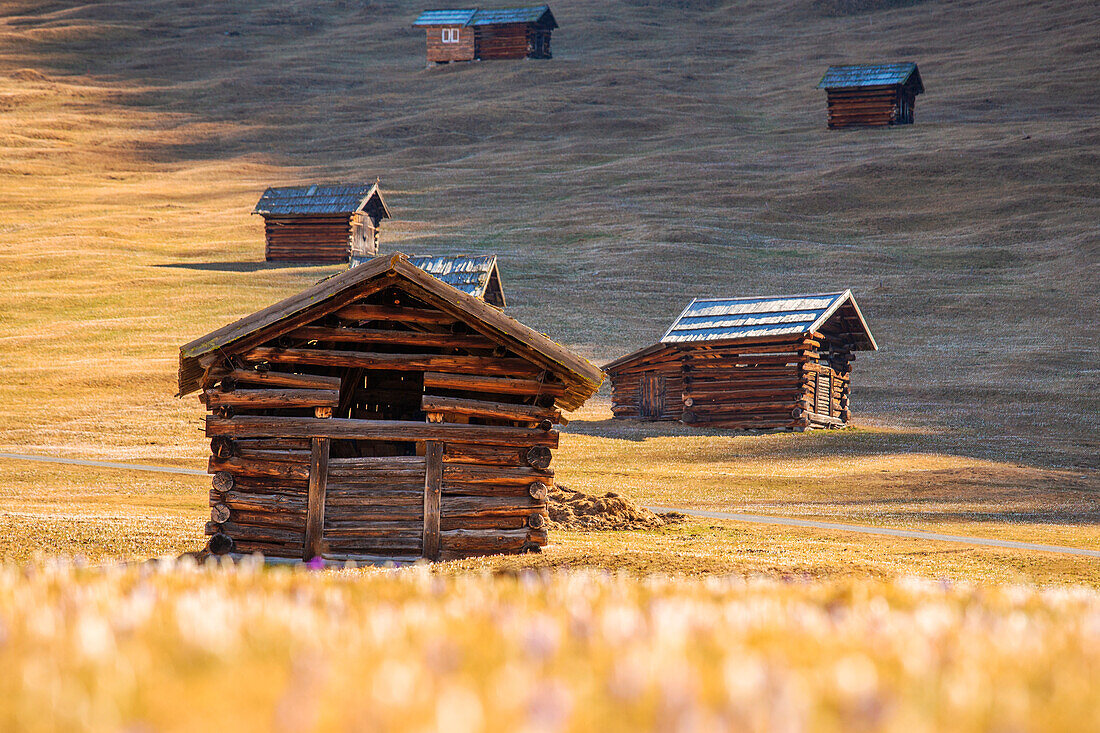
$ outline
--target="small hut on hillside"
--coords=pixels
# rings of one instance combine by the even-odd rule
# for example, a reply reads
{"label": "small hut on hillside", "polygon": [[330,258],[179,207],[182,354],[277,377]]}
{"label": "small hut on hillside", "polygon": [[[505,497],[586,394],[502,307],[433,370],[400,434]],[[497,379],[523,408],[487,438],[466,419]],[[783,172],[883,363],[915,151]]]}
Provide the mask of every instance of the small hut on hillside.
{"label": "small hut on hillside", "polygon": [[611,379],[614,417],[653,420],[680,420],[687,424],[740,429],[797,429],[846,426],[850,418],[850,382],[853,351],[878,349],[850,290],[841,293],[728,299],[694,299],[658,342],[604,366]]}
{"label": "small hut on hillside", "polygon": [[535,6],[503,9],[452,9],[424,11],[412,24],[416,27],[424,27],[426,31],[427,61],[438,63],[461,61],[500,59],[551,59],[551,33],[558,25],[548,5]]}
{"label": "small hut on hillside", "polygon": [[817,87],[826,90],[828,111],[828,128],[833,129],[855,126],[880,126],[910,124],[914,121],[915,97],[925,91],[916,63],[897,63],[893,64],[830,66]]}
{"label": "small hut on hillside", "polygon": [[350,256],[369,257],[377,254],[379,229],[382,220],[391,217],[376,182],[371,184],[341,185],[317,185],[269,188],[263,193],[253,212],[262,216],[265,223],[265,258],[269,261],[304,261],[322,263],[348,262]]}
{"label": "small hut on hillside", "polygon": [[566,423],[560,412],[578,408],[598,389],[604,374],[587,361],[493,307],[412,265],[403,254],[371,259],[180,348],[179,395],[198,391],[209,412],[205,431],[211,439],[211,519],[206,528],[211,552],[261,553],[280,558],[348,560],[440,558],[536,550],[546,542],[547,489],[554,484],[550,450],[559,444],[553,425]]}

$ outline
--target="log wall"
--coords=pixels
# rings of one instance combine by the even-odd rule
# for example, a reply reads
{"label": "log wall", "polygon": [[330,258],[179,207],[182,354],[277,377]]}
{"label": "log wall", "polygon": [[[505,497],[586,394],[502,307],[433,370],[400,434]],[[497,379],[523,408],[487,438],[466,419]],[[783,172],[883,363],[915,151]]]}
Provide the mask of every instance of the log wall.
{"label": "log wall", "polygon": [[547,489],[554,484],[550,450],[557,447],[558,435],[552,426],[566,422],[554,401],[568,391],[555,376],[449,315],[390,287],[318,321],[297,327],[270,342],[222,355],[230,361],[210,367],[201,397],[210,412],[205,423],[212,450],[209,469],[214,476],[208,532],[212,552],[261,552],[274,557],[307,559],[319,555],[332,560],[449,558],[537,549],[547,541]]}
{"label": "log wall", "polygon": [[817,358],[817,341],[799,336],[797,340],[786,338],[745,339],[732,344],[716,345],[696,345],[684,352],[683,422],[690,424],[741,429],[768,429],[805,427],[808,423],[805,413],[810,406],[806,399],[806,384],[810,379],[804,366]]}
{"label": "log wall", "polygon": [[[680,420],[683,410],[682,396],[684,383],[682,378],[681,351],[670,348],[637,359],[611,370],[612,396],[612,409],[614,418],[629,418],[651,420]],[[649,384],[663,385],[664,393],[660,409],[650,409],[653,403],[648,399],[647,380]]]}
{"label": "log wall", "polygon": [[827,89],[828,127],[832,129],[857,126],[883,126],[903,124],[911,124],[914,118],[915,96],[910,89],[894,86],[881,86],[844,89]]}
{"label": "log wall", "polygon": [[445,26],[431,26],[426,28],[427,62],[444,63],[455,61],[469,61],[475,59],[475,31],[472,27],[446,26],[447,30],[457,30],[459,37],[458,42],[443,43],[442,38],[442,32]]}
{"label": "log wall", "polygon": [[350,248],[351,226],[347,215],[329,216],[307,216],[285,217],[265,216],[265,258],[269,261],[301,261],[331,263],[347,262]]}
{"label": "log wall", "polygon": [[477,58],[485,60],[504,59],[520,59],[528,57],[534,49],[534,30],[532,25],[515,23],[492,25],[476,26],[475,54]]}

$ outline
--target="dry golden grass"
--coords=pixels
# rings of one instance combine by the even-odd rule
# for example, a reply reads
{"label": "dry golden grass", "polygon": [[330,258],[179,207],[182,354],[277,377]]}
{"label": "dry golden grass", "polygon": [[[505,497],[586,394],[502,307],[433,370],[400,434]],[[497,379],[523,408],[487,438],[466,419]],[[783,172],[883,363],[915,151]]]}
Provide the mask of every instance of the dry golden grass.
{"label": "dry golden grass", "polygon": [[0,566],[0,729],[27,731],[203,730],[213,727],[238,731],[417,730],[476,731],[799,730],[832,731],[1092,731],[1100,724],[1094,693],[1100,666],[1100,596],[1093,590],[944,584],[910,579],[895,581],[788,582],[739,576],[692,579],[652,576],[643,581],[607,574],[438,575],[426,569],[316,573],[172,565],[82,570],[50,563],[23,570]]}
{"label": "dry golden grass", "polygon": [[[860,430],[807,435],[733,436],[675,426],[611,423],[605,396],[578,413],[555,459],[560,481],[591,492],[620,491],[643,501],[1098,547],[1096,340],[1085,336],[1097,313],[1097,41],[1089,3],[966,0],[952,3],[863,0],[556,2],[555,60],[422,68],[422,36],[406,27],[421,3],[288,0],[245,4],[110,0],[90,4],[0,2],[0,450],[201,468],[207,451],[198,404],[172,398],[177,345],[305,287],[336,269],[263,265],[261,225],[247,213],[267,184],[381,177],[396,218],[383,233],[387,251],[498,253],[513,314],[601,363],[654,340],[690,296],[854,288],[884,351],[857,360],[854,399]],[[555,533],[545,554],[450,562],[428,570],[312,574],[182,566],[73,569],[41,556],[81,556],[95,563],[198,550],[207,507],[205,478],[0,460],[0,730],[671,730],[1096,730],[1100,645],[1100,567],[1086,558],[704,520],[637,533]],[[928,86],[911,129],[829,134],[816,79],[829,62],[916,59]],[[556,571],[581,568],[624,571],[620,576]],[[914,582],[911,574],[963,584]]]}
{"label": "dry golden grass", "polygon": [[[1096,312],[1095,41],[1089,8],[1074,3],[973,2],[896,5],[753,1],[731,8],[710,2],[554,5],[562,27],[553,62],[479,64],[424,70],[420,35],[405,26],[420,5],[298,2],[188,5],[132,1],[72,6],[6,2],[0,9],[0,411],[0,450],[199,467],[206,451],[198,405],[173,399],[176,346],[335,272],[334,268],[264,266],[260,224],[247,212],[268,183],[381,176],[397,218],[384,232],[387,250],[498,252],[513,314],[601,362],[651,341],[689,296],[854,287],[884,350],[857,361],[855,407],[864,429],[835,435],[737,437],[672,426],[609,423],[605,399],[579,415],[556,460],[561,480],[589,491],[618,490],[650,503],[809,516],[1091,547],[1098,545],[1095,343],[1080,336]],[[196,546],[205,502],[203,481],[4,462],[4,555],[21,560],[37,551],[138,557]],[[917,125],[903,130],[827,133],[817,75],[829,62],[898,57],[919,60],[929,92],[918,100]],[[859,548],[871,572],[920,571],[906,544],[848,537],[776,564],[825,571],[843,548]],[[976,549],[981,561],[951,571],[1016,577],[1015,554]],[[561,538],[562,551],[613,565],[593,544],[624,539]],[[726,536],[716,535],[705,555],[727,568]],[[761,539],[773,530],[739,528]]]}

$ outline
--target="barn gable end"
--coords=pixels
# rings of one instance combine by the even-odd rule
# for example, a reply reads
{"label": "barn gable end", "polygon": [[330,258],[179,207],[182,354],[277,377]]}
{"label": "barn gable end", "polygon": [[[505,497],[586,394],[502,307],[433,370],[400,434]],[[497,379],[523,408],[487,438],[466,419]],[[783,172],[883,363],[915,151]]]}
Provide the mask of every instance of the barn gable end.
{"label": "barn gable end", "polygon": [[576,408],[598,389],[603,374],[589,363],[480,300],[450,286],[395,255],[372,260],[181,348],[180,394],[198,390],[208,410],[206,433],[212,440],[211,549],[305,559],[440,558],[530,550],[545,543],[546,491],[553,483],[550,452],[559,438],[552,425],[565,422],[560,411]]}

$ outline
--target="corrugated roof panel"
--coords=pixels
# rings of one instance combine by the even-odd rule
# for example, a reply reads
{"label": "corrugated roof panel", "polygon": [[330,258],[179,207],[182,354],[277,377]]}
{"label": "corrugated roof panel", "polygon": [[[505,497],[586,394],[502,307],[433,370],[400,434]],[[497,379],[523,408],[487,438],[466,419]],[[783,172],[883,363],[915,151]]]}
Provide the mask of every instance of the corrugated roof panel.
{"label": "corrugated roof panel", "polygon": [[910,62],[889,64],[830,66],[817,86],[818,88],[829,89],[904,84],[917,69],[917,64]]}
{"label": "corrugated roof panel", "polygon": [[807,333],[819,319],[849,294],[844,293],[726,299],[697,299],[688,306],[672,325],[661,340],[665,343],[676,343],[732,339],[768,335]]}
{"label": "corrugated roof panel", "polygon": [[477,25],[512,23],[535,23],[550,9],[548,5],[501,9],[478,9],[470,24]]}
{"label": "corrugated roof panel", "polygon": [[478,256],[456,255],[458,256],[416,256],[408,258],[410,263],[460,290],[476,297],[484,297],[491,274],[496,262],[496,257],[492,255]]}
{"label": "corrugated roof panel", "polygon": [[422,12],[414,22],[413,26],[446,25],[467,25],[478,11],[475,7],[467,9],[450,9],[430,10]]}
{"label": "corrugated roof panel", "polygon": [[677,331],[662,339],[662,343],[683,343],[712,341],[722,339],[749,338],[803,333],[805,329],[800,326],[778,325],[776,326],[750,326],[713,329]]}
{"label": "corrugated roof panel", "polygon": [[370,196],[377,183],[348,185],[313,185],[309,186],[269,188],[262,195],[255,208],[253,213],[275,215],[316,214],[349,214],[357,211]]}

